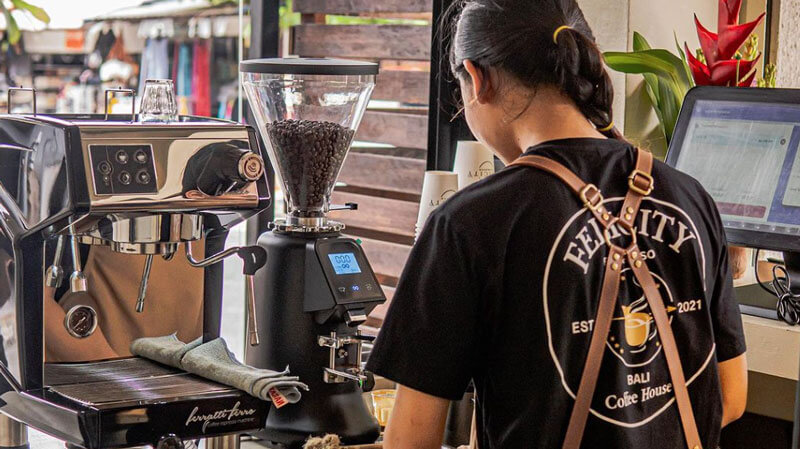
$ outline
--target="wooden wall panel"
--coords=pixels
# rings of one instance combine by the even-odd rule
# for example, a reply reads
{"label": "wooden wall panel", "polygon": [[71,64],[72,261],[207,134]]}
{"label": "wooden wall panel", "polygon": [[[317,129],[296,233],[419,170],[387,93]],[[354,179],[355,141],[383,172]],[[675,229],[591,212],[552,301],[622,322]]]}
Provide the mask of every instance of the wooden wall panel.
{"label": "wooden wall panel", "polygon": [[294,12],[309,13],[346,14],[371,13],[407,13],[428,12],[432,12],[432,4],[431,0],[294,0],[293,6]]}
{"label": "wooden wall panel", "polygon": [[326,25],[308,24],[294,26],[294,53],[306,57],[342,57],[376,59],[393,59],[426,60],[430,59],[431,43],[431,28],[426,26],[402,25]]}
{"label": "wooden wall panel", "polygon": [[[398,244],[377,240],[362,238],[362,246],[371,264],[374,271],[378,276],[390,281],[394,281],[394,285],[402,272],[411,250],[411,246]],[[385,282],[386,285],[391,282]]]}
{"label": "wooden wall panel", "polygon": [[344,204],[350,202],[358,203],[358,210],[335,211],[330,213],[332,220],[343,222],[349,227],[364,228],[383,233],[413,238],[419,207],[418,203],[351,193],[334,192],[332,199],[333,204]]}
{"label": "wooden wall panel", "polygon": [[348,155],[339,177],[339,181],[345,183],[349,186],[409,194],[420,195],[426,166],[425,160],[353,152]]}
{"label": "wooden wall panel", "polygon": [[383,304],[379,305],[370,313],[369,318],[366,324],[373,327],[380,327],[384,321],[392,300],[395,291],[394,287],[383,286],[383,290],[388,300]]}
{"label": "wooden wall panel", "polygon": [[427,104],[429,101],[429,81],[430,73],[422,71],[400,70],[382,70],[378,77],[376,86],[371,99],[395,101],[403,103],[422,104]]}
{"label": "wooden wall panel", "polygon": [[368,111],[364,117],[355,138],[361,141],[391,144],[398,147],[422,149],[427,148],[428,122],[427,115],[415,114]]}

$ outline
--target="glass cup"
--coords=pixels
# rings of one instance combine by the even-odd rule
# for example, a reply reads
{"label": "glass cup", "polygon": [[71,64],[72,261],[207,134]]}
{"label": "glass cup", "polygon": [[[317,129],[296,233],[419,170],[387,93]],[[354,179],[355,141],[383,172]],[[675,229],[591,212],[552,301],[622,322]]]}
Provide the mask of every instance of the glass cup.
{"label": "glass cup", "polygon": [[163,123],[178,121],[178,110],[174,90],[174,82],[170,79],[149,79],[145,81],[140,108],[140,113],[139,118],[140,122],[158,122]]}
{"label": "glass cup", "polygon": [[390,415],[395,403],[395,390],[375,390],[371,392],[373,404],[373,414],[381,427],[386,427],[389,421]]}

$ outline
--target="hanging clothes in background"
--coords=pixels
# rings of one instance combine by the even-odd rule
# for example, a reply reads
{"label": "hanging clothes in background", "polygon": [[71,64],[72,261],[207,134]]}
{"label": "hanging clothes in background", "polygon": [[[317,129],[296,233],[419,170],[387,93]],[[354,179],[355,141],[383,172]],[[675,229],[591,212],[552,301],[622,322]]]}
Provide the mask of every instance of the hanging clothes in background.
{"label": "hanging clothes in background", "polygon": [[189,43],[184,43],[180,46],[179,55],[179,60],[177,73],[178,91],[178,95],[185,96],[191,96],[192,92],[191,82],[192,84],[192,60],[191,47]]}
{"label": "hanging clothes in background", "polygon": [[217,118],[227,119],[229,120],[238,118],[238,65],[236,61],[237,49],[237,40],[230,38],[215,38],[212,42],[212,60],[213,68],[211,75],[212,99],[213,97],[212,109],[216,111]]}
{"label": "hanging clothes in background", "polygon": [[140,72],[139,95],[143,94],[144,84],[147,79],[164,79],[169,78],[170,74],[169,65],[169,50],[168,46],[169,42],[166,38],[148,38],[143,51]]}
{"label": "hanging clothes in background", "polygon": [[210,46],[208,40],[197,40],[194,44],[194,55],[192,59],[192,79],[191,88],[194,101],[194,114],[200,116],[211,116],[211,97],[210,74]]}
{"label": "hanging clothes in background", "polygon": [[96,42],[94,52],[97,53],[101,60],[101,61],[105,61],[108,57],[117,39],[115,34],[113,30],[109,29],[107,30],[102,30],[100,33]]}

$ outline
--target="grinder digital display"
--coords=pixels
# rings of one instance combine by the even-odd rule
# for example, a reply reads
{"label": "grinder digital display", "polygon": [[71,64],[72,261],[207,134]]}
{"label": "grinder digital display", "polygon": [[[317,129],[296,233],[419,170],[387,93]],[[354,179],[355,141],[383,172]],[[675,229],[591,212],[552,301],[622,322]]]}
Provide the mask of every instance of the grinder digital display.
{"label": "grinder digital display", "polygon": [[353,253],[339,253],[328,255],[334,270],[337,275],[354,274],[362,273],[360,267]]}

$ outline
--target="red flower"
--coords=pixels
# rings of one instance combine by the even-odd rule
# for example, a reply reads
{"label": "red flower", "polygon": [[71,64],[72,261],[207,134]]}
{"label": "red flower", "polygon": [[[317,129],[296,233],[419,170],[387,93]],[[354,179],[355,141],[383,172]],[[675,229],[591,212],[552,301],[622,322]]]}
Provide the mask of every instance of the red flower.
{"label": "red flower", "polygon": [[707,62],[707,65],[693,56],[687,45],[686,50],[688,61],[697,85],[750,86],[755,78],[755,66],[761,55],[750,61],[735,59],[736,53],[749,37],[767,13],[762,13],[756,20],[743,24],[738,23],[742,0],[719,0],[719,10],[718,33],[711,32],[702,25],[695,14],[695,20],[699,41]]}

